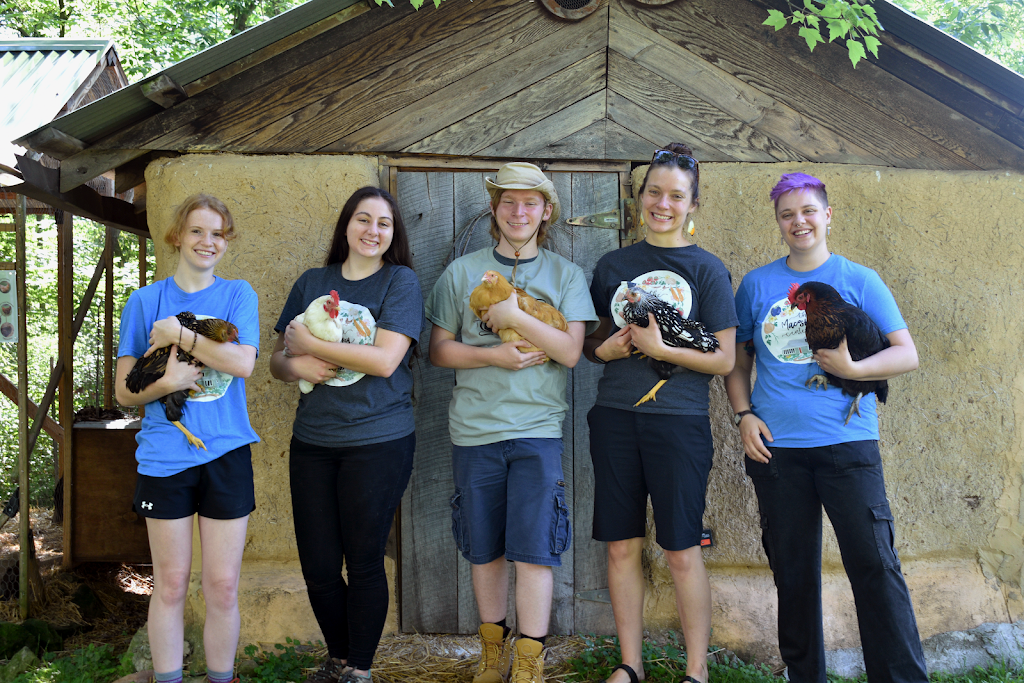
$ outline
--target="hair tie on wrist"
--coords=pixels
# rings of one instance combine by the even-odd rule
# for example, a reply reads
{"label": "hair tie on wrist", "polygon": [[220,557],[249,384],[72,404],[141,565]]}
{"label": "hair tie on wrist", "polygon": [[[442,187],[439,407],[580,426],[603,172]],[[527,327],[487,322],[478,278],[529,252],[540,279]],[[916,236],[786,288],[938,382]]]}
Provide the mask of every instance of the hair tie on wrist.
{"label": "hair tie on wrist", "polygon": [[178,346],[180,349],[181,345],[181,340],[182,334],[184,327],[180,325],[179,332],[179,337]]}

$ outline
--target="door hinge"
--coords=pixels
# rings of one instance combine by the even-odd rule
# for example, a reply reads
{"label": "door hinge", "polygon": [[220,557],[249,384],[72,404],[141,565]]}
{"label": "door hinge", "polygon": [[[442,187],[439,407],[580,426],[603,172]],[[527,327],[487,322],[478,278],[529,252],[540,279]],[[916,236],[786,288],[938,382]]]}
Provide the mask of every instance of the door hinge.
{"label": "door hinge", "polygon": [[589,590],[575,593],[575,599],[596,602],[611,604],[609,589],[604,588],[602,589]]}
{"label": "door hinge", "polygon": [[619,199],[619,209],[610,211],[572,218],[566,221],[569,225],[619,230],[621,239],[632,242],[637,236],[635,228],[635,201],[631,198]]}

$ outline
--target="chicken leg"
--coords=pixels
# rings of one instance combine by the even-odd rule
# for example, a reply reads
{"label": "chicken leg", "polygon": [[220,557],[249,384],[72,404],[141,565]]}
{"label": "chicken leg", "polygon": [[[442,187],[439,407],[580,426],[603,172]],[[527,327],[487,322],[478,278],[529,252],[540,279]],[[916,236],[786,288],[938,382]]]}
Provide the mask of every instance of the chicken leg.
{"label": "chicken leg", "polygon": [[828,381],[825,375],[821,373],[813,375],[813,376],[805,382],[805,386],[817,390],[815,389],[827,388]]}
{"label": "chicken leg", "polygon": [[636,407],[645,402],[652,400],[656,401],[656,392],[669,380],[663,379],[658,381],[656,385],[636,403],[633,405]]}
{"label": "chicken leg", "polygon": [[853,414],[856,413],[859,417],[862,416],[859,410],[859,402],[864,394],[862,392],[857,394],[853,401],[851,406],[847,414],[844,426],[847,425],[852,418]]}
{"label": "chicken leg", "polygon": [[195,436],[187,429],[183,425],[180,421],[171,421],[175,426],[182,431],[188,441],[191,445],[204,450],[208,450],[202,440]]}

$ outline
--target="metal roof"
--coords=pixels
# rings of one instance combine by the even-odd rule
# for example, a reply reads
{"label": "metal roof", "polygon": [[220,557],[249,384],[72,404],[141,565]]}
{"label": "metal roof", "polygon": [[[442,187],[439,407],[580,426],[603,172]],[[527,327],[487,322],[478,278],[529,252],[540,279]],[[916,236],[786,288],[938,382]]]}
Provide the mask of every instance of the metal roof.
{"label": "metal roof", "polygon": [[[54,127],[88,145],[151,115],[164,110],[142,94],[141,85],[157,79],[161,75],[165,74],[183,86],[210,74],[299,31],[364,0],[311,0],[261,24],[247,30],[165,69],[104,97],[62,117]],[[37,127],[45,127],[45,122],[38,122]],[[9,136],[0,140],[16,139]]]}
{"label": "metal roof", "polygon": [[78,39],[51,39],[30,38],[0,40],[0,90],[4,95],[0,104],[0,147],[24,134],[53,120],[78,89],[103,61],[108,50],[114,47],[113,41],[105,39],[86,40]]}

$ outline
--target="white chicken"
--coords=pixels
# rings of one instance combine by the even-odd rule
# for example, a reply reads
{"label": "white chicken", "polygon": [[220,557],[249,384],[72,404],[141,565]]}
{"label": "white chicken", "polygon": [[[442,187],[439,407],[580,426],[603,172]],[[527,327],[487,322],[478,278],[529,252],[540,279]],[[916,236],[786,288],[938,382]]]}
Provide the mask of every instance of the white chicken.
{"label": "white chicken", "polygon": [[[339,314],[340,301],[337,291],[333,290],[329,294],[319,297],[310,303],[305,312],[295,317],[294,321],[305,325],[316,338],[333,343],[342,342],[344,335],[343,321]],[[310,393],[315,385],[304,379],[299,379],[299,388],[302,393]]]}
{"label": "white chicken", "polygon": [[[311,302],[305,312],[295,317],[294,321],[304,324],[316,338],[333,343],[341,342],[373,345],[376,335],[376,323],[369,310],[363,306],[339,300],[338,291],[332,290],[330,294],[319,297]],[[356,382],[363,377],[363,373],[339,367],[335,377],[326,380],[324,384],[332,386],[346,386]],[[299,379],[299,388],[302,393],[310,393],[315,385],[303,379]]]}

